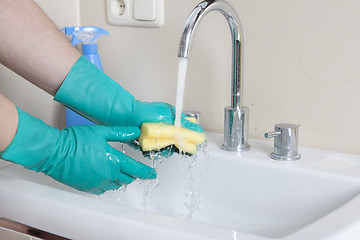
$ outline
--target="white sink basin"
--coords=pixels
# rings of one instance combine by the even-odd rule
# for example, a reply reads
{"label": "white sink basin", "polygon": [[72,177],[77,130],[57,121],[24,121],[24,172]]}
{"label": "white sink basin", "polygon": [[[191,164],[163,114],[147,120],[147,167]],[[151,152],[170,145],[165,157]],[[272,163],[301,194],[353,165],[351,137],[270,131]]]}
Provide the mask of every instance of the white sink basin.
{"label": "white sink basin", "polygon": [[[157,163],[158,180],[149,181],[137,181],[128,186],[126,190],[111,191],[99,196],[82,193],[60,184],[45,175],[25,170],[20,166],[10,164],[0,168],[0,203],[0,215],[66,237],[80,239],[99,239],[106,232],[106,239],[118,238],[122,236],[126,239],[142,239],[148,236],[159,239],[289,239],[338,239],[352,239],[348,236],[359,237],[360,199],[357,195],[360,191],[360,157],[310,149],[300,148],[301,160],[289,162],[275,161],[267,157],[272,150],[272,142],[251,140],[252,151],[240,154],[223,152],[219,149],[222,139],[220,135],[210,134],[207,148],[199,153],[196,159],[181,157],[177,155]],[[126,153],[151,165],[151,160],[142,158],[139,152],[126,147]],[[35,212],[38,216],[34,219]]]}

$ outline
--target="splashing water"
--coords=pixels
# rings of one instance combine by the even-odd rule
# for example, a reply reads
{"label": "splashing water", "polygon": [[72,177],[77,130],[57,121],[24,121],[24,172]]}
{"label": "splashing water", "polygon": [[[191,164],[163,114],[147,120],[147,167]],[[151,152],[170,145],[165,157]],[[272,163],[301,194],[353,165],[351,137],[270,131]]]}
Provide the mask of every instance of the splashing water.
{"label": "splashing water", "polygon": [[206,144],[205,144],[198,148],[197,154],[192,156],[182,155],[178,155],[159,161],[160,159],[155,160],[157,166],[158,178],[153,180],[140,180],[138,179],[128,187],[128,190],[133,191],[132,194],[136,191],[136,204],[132,203],[131,206],[152,212],[162,212],[170,216],[179,217],[183,219],[190,220],[200,211],[203,198],[203,189],[206,179],[209,166],[209,158]]}
{"label": "splashing water", "polygon": [[115,203],[121,205],[127,205],[127,197],[126,195],[127,185],[122,185],[118,190],[114,190],[108,191],[101,195],[97,196],[96,195],[96,199],[100,199],[106,201]]}
{"label": "splashing water", "polygon": [[191,220],[193,216],[196,212],[200,210],[203,197],[202,192],[205,180],[207,175],[209,164],[208,160],[209,160],[208,150],[207,152],[206,144],[204,144],[198,148],[196,155],[189,157],[184,158],[185,177],[187,178],[187,182],[185,186],[184,196],[185,198],[184,207],[185,205],[185,216],[186,220]]}
{"label": "splashing water", "polygon": [[129,185],[123,185],[120,189],[112,191],[108,191],[97,198],[99,199],[129,207],[162,214],[187,220],[191,220],[200,212],[203,201],[203,190],[206,185],[207,176],[209,165],[209,154],[206,144],[198,148],[196,155],[190,156],[174,154],[172,157],[164,159],[146,159],[155,167],[158,174],[158,178],[153,180],[147,180],[137,179]]}
{"label": "splashing water", "polygon": [[158,179],[144,181],[145,180],[136,180],[140,182],[140,184],[145,184],[145,187],[143,188],[141,205],[145,211],[146,209],[147,211],[147,206],[150,202],[150,205],[152,200],[151,197],[154,192],[159,185],[160,184],[160,180],[157,178]]}
{"label": "splashing water", "polygon": [[[118,191],[110,191],[103,195],[100,199],[106,200],[120,204],[153,212],[164,212],[166,215],[179,217],[190,221],[196,213],[200,210],[203,198],[202,193],[209,166],[209,158],[206,143],[199,147],[197,153],[190,157],[182,154],[181,146],[183,141],[182,136],[174,136],[179,144],[180,160],[177,156],[169,158],[169,154],[164,154],[160,151],[150,152],[149,155],[152,167],[158,171],[158,178],[153,180],[143,180],[137,179],[127,187],[123,185]],[[181,121],[187,64],[188,58],[179,58],[178,80],[177,87],[175,127],[181,127]],[[123,146],[121,146],[121,151],[125,153]],[[164,197],[166,202],[161,202]],[[167,158],[164,161],[162,156]]]}
{"label": "splashing water", "polygon": [[183,104],[183,99],[185,87],[185,82],[186,74],[188,59],[186,58],[179,58],[178,78],[177,88],[176,103],[176,110],[175,127],[181,127],[181,119]]}

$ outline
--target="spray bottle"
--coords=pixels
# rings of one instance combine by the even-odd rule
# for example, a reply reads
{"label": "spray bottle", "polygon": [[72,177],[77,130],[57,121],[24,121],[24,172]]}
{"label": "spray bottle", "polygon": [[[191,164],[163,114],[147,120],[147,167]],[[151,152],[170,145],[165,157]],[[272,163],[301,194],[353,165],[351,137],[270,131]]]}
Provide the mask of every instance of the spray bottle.
{"label": "spray bottle", "polygon": [[[74,46],[82,42],[82,52],[83,56],[87,58],[91,62],[101,70],[103,71],[103,69],[97,49],[97,43],[100,37],[104,35],[110,35],[107,31],[101,28],[97,27],[66,27],[60,30],[65,32],[66,35],[72,35],[72,45]],[[67,108],[66,111],[66,126],[68,127],[76,125],[94,124],[94,123],[83,117],[79,115],[73,111]]]}

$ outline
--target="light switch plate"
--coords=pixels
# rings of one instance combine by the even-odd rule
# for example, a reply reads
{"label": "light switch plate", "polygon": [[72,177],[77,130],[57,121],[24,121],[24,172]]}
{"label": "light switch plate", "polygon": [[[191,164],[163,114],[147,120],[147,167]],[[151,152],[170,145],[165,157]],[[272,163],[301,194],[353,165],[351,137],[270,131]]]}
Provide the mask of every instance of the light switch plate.
{"label": "light switch plate", "polygon": [[141,21],[154,21],[156,18],[156,0],[134,0],[134,18]]}
{"label": "light switch plate", "polygon": [[164,21],[164,0],[106,0],[107,15],[107,19],[110,24],[115,25],[137,27],[159,27],[163,25]]}

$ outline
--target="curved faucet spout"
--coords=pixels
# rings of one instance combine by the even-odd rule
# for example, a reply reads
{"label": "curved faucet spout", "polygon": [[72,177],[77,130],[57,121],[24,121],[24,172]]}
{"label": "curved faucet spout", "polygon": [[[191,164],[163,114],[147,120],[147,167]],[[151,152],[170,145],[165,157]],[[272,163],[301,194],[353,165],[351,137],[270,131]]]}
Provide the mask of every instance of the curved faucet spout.
{"label": "curved faucet spout", "polygon": [[178,56],[184,58],[189,58],[189,54],[193,35],[204,16],[211,11],[217,11],[223,14],[227,21],[230,28],[232,43],[232,68],[231,91],[231,106],[225,108],[224,141],[223,149],[229,151],[244,151],[249,150],[250,146],[248,144],[248,108],[243,106],[243,73],[243,33],[241,24],[238,16],[234,8],[224,0],[205,0],[197,5],[190,14],[186,22],[181,39],[179,47]]}
{"label": "curved faucet spout", "polygon": [[243,62],[243,33],[241,24],[238,16],[236,12],[232,6],[225,1],[221,0],[206,0],[197,5],[193,10],[189,16],[186,22],[180,42],[179,46],[178,57],[189,58],[189,54],[192,42],[192,39],[197,27],[203,18],[206,14],[212,11],[218,11],[222,13],[226,19],[229,25],[231,33],[232,41],[232,81],[231,108],[238,108],[242,106],[242,97],[243,93],[242,90],[242,86],[243,78],[242,80]]}

